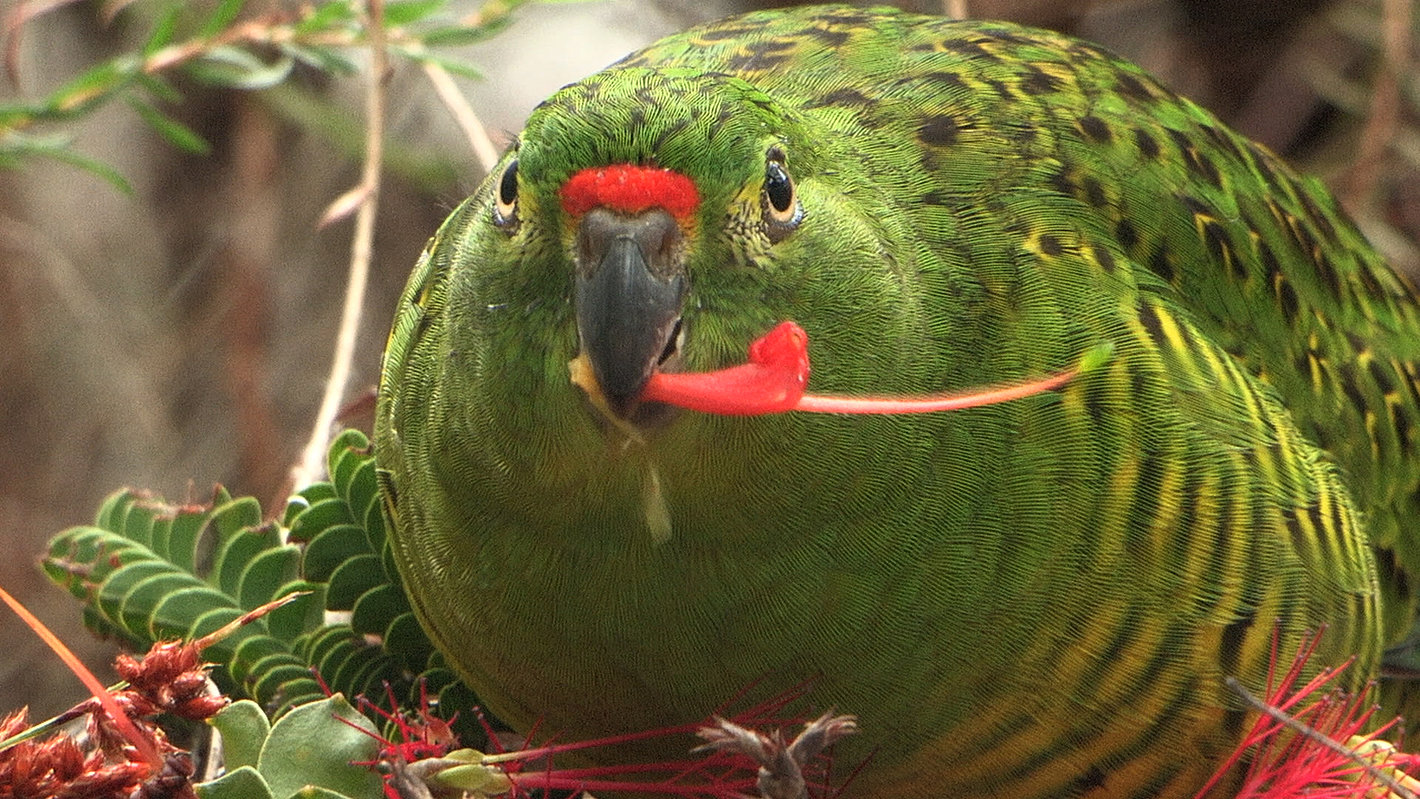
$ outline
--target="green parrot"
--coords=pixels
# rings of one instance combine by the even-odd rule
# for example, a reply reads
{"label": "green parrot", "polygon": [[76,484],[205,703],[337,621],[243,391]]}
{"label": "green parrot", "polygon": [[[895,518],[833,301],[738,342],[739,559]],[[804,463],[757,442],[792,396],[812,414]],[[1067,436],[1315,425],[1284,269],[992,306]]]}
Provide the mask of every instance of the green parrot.
{"label": "green parrot", "polygon": [[[1324,626],[1314,668],[1355,657],[1354,679],[1369,680],[1412,627],[1420,552],[1420,308],[1416,289],[1382,261],[1325,190],[1132,65],[1078,39],[1003,23],[955,21],[888,10],[830,6],[756,12],[675,34],[555,94],[538,108],[485,183],[445,221],[412,271],[385,351],[374,440],[396,564],[421,621],[449,662],[495,713],[521,730],[537,721],[564,741],[694,722],[752,686],[764,696],[808,682],[812,704],[856,715],[861,729],[834,749],[851,797],[1190,797],[1246,732],[1248,709],[1223,683],[1230,676],[1261,692],[1272,660]],[[841,395],[916,396],[1017,382],[1063,370],[1101,343],[1114,348],[1109,362],[1055,390],[971,410],[930,414],[702,413],[644,399],[652,378],[742,364],[747,346],[784,319],[801,324],[812,356],[811,390]]]}

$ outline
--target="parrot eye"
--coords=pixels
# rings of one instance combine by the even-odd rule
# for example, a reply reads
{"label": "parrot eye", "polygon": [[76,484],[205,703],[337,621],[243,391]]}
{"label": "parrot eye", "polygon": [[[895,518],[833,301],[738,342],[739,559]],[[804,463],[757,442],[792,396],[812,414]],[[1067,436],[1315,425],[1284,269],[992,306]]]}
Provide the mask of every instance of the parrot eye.
{"label": "parrot eye", "polygon": [[518,184],[517,177],[518,161],[514,158],[505,169],[499,181],[494,211],[494,221],[497,226],[505,228],[510,227],[518,222],[517,213],[517,202]]}
{"label": "parrot eye", "polygon": [[782,153],[771,151],[766,167],[763,195],[765,219],[771,240],[779,241],[797,226],[802,219],[803,212],[797,198],[795,187],[782,162]]}

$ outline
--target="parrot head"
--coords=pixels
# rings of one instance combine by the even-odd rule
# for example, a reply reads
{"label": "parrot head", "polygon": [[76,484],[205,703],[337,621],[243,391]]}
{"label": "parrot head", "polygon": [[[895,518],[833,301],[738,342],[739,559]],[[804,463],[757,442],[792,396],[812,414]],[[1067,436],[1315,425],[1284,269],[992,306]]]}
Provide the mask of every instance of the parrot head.
{"label": "parrot head", "polygon": [[554,322],[576,341],[573,379],[606,423],[647,427],[668,418],[670,408],[641,398],[652,373],[678,371],[690,364],[716,366],[743,355],[745,344],[776,320],[762,276],[774,267],[776,246],[791,236],[807,217],[791,172],[807,163],[810,154],[793,143],[793,124],[773,101],[740,79],[722,75],[625,68],[606,80],[575,83],[542,104],[485,185],[488,224],[498,231],[486,239],[483,265],[507,277],[521,273],[525,290],[544,293],[527,301],[545,303],[548,294],[562,298],[572,314]]}

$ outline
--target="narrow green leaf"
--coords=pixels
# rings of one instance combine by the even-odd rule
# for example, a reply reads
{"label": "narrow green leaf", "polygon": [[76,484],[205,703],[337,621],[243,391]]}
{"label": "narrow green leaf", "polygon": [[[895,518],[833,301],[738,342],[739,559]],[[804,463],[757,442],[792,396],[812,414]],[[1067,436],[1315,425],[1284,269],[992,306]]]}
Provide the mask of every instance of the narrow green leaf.
{"label": "narrow green leaf", "polygon": [[294,68],[294,58],[284,53],[269,65],[253,54],[237,47],[223,46],[209,51],[199,60],[188,65],[187,70],[193,77],[211,84],[232,88],[251,90],[268,88],[282,83]]}
{"label": "narrow green leaf", "polygon": [[294,31],[298,37],[320,32],[327,32],[351,28],[358,22],[358,15],[354,5],[348,1],[335,0],[319,4],[310,15],[296,24]]}
{"label": "narrow green leaf", "polygon": [[185,5],[178,3],[172,3],[159,15],[152,32],[142,48],[142,52],[145,56],[150,56],[171,42],[177,29],[178,18]]}
{"label": "narrow green leaf", "polygon": [[425,50],[418,52],[401,48],[405,56],[419,63],[431,63],[441,67],[450,73],[457,76],[475,80],[482,80],[485,76],[479,69],[469,62]]}
{"label": "narrow green leaf", "polygon": [[419,36],[419,41],[428,46],[458,46],[484,42],[498,31],[487,25],[472,26],[462,25],[455,25],[434,28],[424,32]]}
{"label": "narrow green leaf", "polygon": [[104,163],[73,152],[65,150],[46,153],[48,157],[76,167],[97,177],[108,183],[123,194],[132,196],[136,193],[130,183],[116,170]]}
{"label": "narrow green leaf", "polygon": [[207,156],[211,150],[210,144],[202,137],[190,128],[178,121],[164,114],[156,108],[136,98],[129,97],[128,103],[150,127],[171,145],[186,152]]}
{"label": "narrow green leaf", "polygon": [[281,51],[289,55],[297,61],[320,71],[333,74],[352,75],[358,73],[359,67],[351,60],[335,49],[327,47],[305,45],[292,42],[287,42],[280,45]]}
{"label": "narrow green leaf", "polygon": [[155,99],[163,103],[174,105],[179,104],[184,100],[183,96],[166,78],[159,74],[143,73],[136,77],[137,84],[152,94]]}
{"label": "narrow green leaf", "polygon": [[203,38],[212,37],[227,28],[239,14],[244,4],[244,0],[221,0],[212,13],[199,29],[198,36]]}
{"label": "narrow green leaf", "polygon": [[447,0],[395,0],[385,4],[383,12],[384,20],[387,26],[404,26],[420,21],[447,6]]}
{"label": "narrow green leaf", "polygon": [[108,100],[141,73],[141,61],[136,55],[124,55],[94,66],[55,91],[47,98],[48,112],[54,116],[65,117],[77,116]]}

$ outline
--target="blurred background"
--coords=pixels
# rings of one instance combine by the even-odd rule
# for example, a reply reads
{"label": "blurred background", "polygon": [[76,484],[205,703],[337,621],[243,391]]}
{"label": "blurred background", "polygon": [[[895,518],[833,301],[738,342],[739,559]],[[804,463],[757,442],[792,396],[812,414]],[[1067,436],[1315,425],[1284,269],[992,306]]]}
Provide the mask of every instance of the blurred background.
{"label": "blurred background", "polygon": [[[0,166],[0,543],[0,584],[20,597],[106,680],[114,648],[83,631],[77,604],[42,578],[35,565],[48,537],[64,527],[87,522],[105,495],[122,486],[146,487],[173,500],[206,500],[215,482],[258,497],[272,514],[282,508],[289,476],[310,429],[329,367],[350,250],[351,221],[316,229],[326,205],[359,181],[364,79],[299,67],[281,85],[253,92],[222,88],[175,73],[168,77],[182,98],[162,104],[162,111],[206,139],[211,151],[200,155],[173,147],[123,101],[46,129],[72,138],[67,150],[106,164],[131,184],[126,194],[86,169],[40,157]],[[1096,41],[1156,72],[1167,83],[1330,184],[1393,263],[1416,276],[1420,235],[1420,149],[1410,0],[922,0],[901,5],[926,12],[958,11],[1052,27]],[[500,147],[542,97],[663,34],[757,4],[734,0],[609,0],[521,6],[496,36],[451,52],[481,70],[483,79],[459,78],[459,85]],[[483,176],[477,157],[418,66],[396,59],[389,84],[388,151],[378,215],[374,264],[348,397],[372,390],[389,317],[408,270],[440,220]],[[0,0],[0,35],[8,73],[0,82],[0,103],[39,98],[109,57],[140,50],[171,3]],[[9,612],[0,615],[0,711],[29,703],[40,719],[83,698],[82,688]],[[248,2],[238,18],[299,13],[300,5]],[[454,17],[476,13],[478,4],[451,2],[440,12]],[[357,411],[349,422],[369,425]]]}

